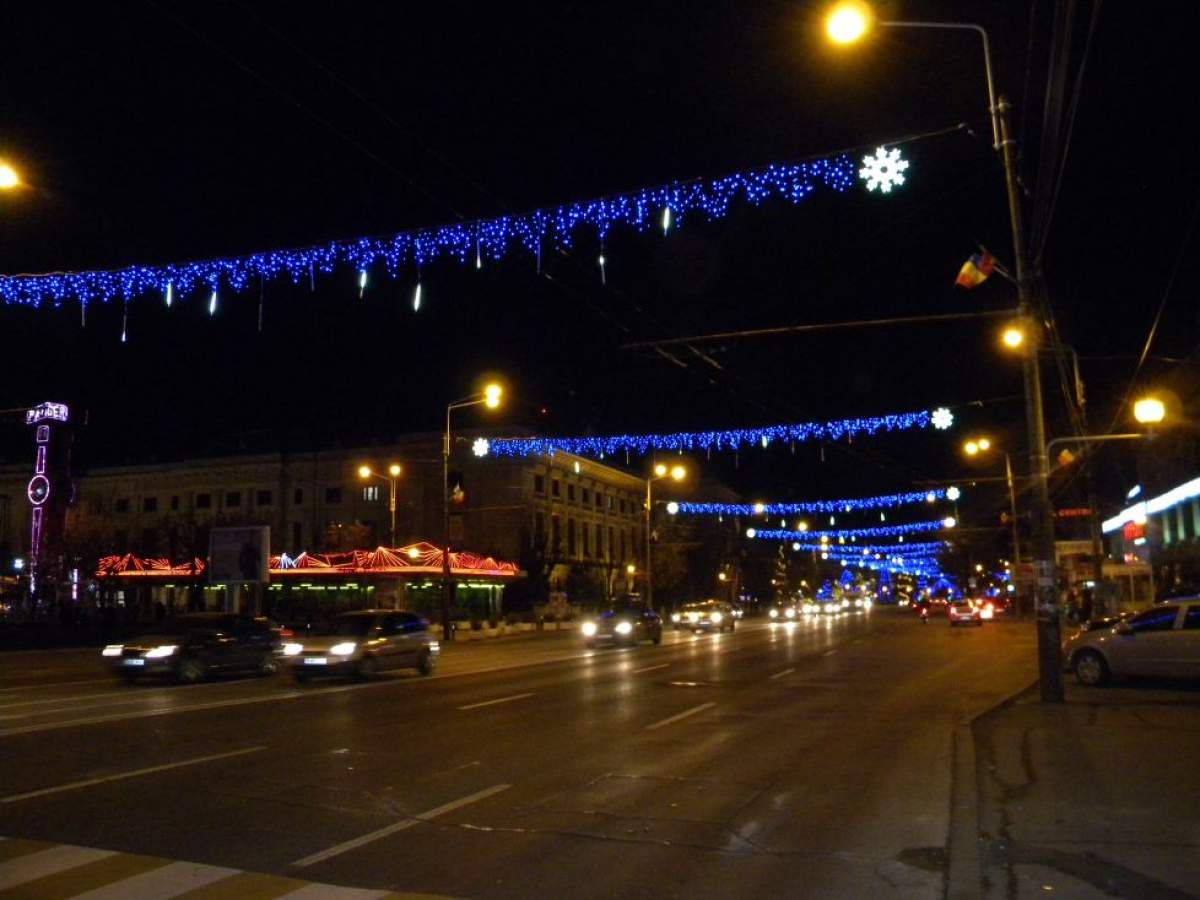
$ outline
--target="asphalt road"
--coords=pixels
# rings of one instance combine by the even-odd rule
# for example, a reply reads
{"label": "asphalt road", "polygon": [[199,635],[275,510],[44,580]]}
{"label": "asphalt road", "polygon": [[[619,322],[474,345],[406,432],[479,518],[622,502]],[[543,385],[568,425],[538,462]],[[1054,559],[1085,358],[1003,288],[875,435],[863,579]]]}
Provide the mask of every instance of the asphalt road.
{"label": "asphalt road", "polygon": [[389,675],[370,683],[295,685],[287,677],[230,679],[194,686],[127,686],[104,674],[97,652],[5,654],[0,662],[0,834],[199,862],[351,886],[481,897],[942,896],[949,820],[954,726],[1030,683],[1035,667],[1033,626],[1007,622],[960,630],[886,609],[786,627],[744,622],[735,635],[668,634],[661,646],[587,651],[570,631],[449,647],[436,676]]}

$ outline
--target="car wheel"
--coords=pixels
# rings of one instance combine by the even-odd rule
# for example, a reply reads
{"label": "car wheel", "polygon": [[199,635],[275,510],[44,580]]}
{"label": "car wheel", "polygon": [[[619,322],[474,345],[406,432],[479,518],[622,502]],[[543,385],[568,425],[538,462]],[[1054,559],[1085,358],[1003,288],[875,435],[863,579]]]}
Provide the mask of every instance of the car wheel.
{"label": "car wheel", "polygon": [[261,677],[267,677],[275,674],[278,670],[278,663],[273,654],[269,652],[263,654],[260,659],[256,668],[256,674]]}
{"label": "car wheel", "polygon": [[187,684],[194,684],[202,680],[205,676],[206,670],[202,663],[194,659],[186,659],[181,664],[177,673],[177,678],[180,683]]}
{"label": "car wheel", "polygon": [[435,665],[432,653],[428,651],[424,651],[418,658],[416,668],[420,675],[425,676],[432,674]]}
{"label": "car wheel", "polygon": [[1107,663],[1099,653],[1091,650],[1084,650],[1077,655],[1074,665],[1074,670],[1078,681],[1082,684],[1090,686],[1100,686],[1108,681],[1110,674]]}
{"label": "car wheel", "polygon": [[368,680],[372,679],[378,674],[379,668],[378,662],[376,658],[371,656],[366,656],[360,661],[357,667],[357,677],[361,680]]}

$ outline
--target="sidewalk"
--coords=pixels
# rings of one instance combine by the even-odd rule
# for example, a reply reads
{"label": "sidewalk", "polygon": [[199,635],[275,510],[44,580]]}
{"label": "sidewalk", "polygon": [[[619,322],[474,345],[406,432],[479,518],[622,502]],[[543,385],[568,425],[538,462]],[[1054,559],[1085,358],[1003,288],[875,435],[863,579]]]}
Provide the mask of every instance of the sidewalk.
{"label": "sidewalk", "polygon": [[1067,704],[1042,706],[1034,689],[972,722],[979,807],[981,896],[992,898],[1068,897],[1073,898],[1183,898],[1200,896],[1200,683],[1127,682],[1099,689],[1082,687],[1067,675]]}

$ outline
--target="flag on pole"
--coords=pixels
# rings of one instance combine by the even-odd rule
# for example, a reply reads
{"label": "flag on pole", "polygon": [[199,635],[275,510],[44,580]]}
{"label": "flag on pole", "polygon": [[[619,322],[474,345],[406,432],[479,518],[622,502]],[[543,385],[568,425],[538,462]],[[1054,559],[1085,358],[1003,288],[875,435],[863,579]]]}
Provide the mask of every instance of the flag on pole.
{"label": "flag on pole", "polygon": [[962,266],[955,280],[956,285],[967,289],[971,289],[983,283],[992,273],[996,267],[996,259],[985,250],[971,256]]}

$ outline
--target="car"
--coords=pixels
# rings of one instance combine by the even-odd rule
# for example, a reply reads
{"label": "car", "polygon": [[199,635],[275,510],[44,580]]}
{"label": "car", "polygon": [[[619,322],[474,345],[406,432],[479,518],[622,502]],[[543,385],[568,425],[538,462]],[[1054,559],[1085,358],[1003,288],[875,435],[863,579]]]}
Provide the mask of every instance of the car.
{"label": "car", "polygon": [[729,605],[720,601],[710,599],[686,604],[670,617],[675,630],[688,629],[695,631],[735,631],[736,619]]}
{"label": "car", "polygon": [[873,603],[872,599],[868,596],[855,596],[851,602],[851,609],[855,611],[862,612],[868,611],[872,607]]}
{"label": "car", "polygon": [[947,603],[947,617],[950,625],[955,626],[961,624],[971,624],[982,627],[983,621],[981,611],[977,606],[966,600],[955,600]]}
{"label": "car", "polygon": [[781,622],[795,621],[800,614],[797,609],[796,605],[790,602],[782,602],[771,605],[768,609],[768,618],[772,623]]}
{"label": "car", "polygon": [[663,626],[660,615],[636,598],[627,598],[618,601],[581,625],[581,631],[586,647],[593,648],[600,645],[634,645],[646,639],[657,645],[661,643]]}
{"label": "car", "polygon": [[268,619],[229,613],[195,613],[178,616],[166,622],[154,632],[103,648],[102,655],[118,675],[130,682],[149,676],[166,676],[186,684],[195,683],[216,672],[243,671],[268,676],[279,670],[278,655],[281,649],[280,638]]}
{"label": "car", "polygon": [[820,604],[813,600],[809,599],[805,599],[801,605],[801,614],[807,616],[820,614]]}
{"label": "car", "polygon": [[296,681],[305,682],[313,677],[332,676],[350,676],[366,680],[385,670],[412,668],[422,675],[432,675],[440,652],[440,646],[430,633],[427,621],[413,612],[375,609],[342,613],[335,618],[327,634],[307,635],[300,640],[285,643],[282,650]]}
{"label": "car", "polygon": [[1081,685],[1101,686],[1115,676],[1150,676],[1184,678],[1200,678],[1200,596],[1157,604],[1125,619],[1102,621],[1085,625],[1062,642],[1065,669],[1073,672]]}

